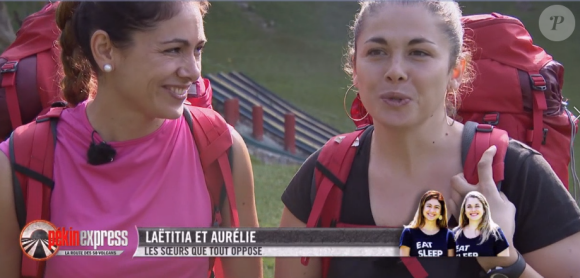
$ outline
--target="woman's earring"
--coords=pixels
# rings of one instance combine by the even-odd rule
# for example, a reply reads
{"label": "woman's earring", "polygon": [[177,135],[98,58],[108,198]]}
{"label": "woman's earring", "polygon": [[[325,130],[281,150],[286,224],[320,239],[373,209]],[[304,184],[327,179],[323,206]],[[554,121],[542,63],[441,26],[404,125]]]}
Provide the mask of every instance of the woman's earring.
{"label": "woman's earring", "polygon": [[112,66],[109,64],[105,64],[103,68],[105,72],[111,72],[112,70]]}
{"label": "woman's earring", "polygon": [[439,220],[442,220],[442,215],[440,215],[439,218]]}
{"label": "woman's earring", "polygon": [[347,90],[344,96],[343,103],[343,107],[346,114],[351,120],[356,121],[361,121],[365,119],[369,114],[367,110],[367,112],[364,116],[358,119],[353,119],[346,107],[346,99],[349,92],[355,85],[353,83]]}

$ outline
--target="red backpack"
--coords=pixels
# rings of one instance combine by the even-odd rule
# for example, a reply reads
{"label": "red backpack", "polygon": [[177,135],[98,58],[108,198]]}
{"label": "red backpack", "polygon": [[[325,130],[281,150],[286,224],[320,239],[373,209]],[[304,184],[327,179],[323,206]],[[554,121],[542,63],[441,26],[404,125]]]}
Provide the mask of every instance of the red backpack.
{"label": "red backpack", "polygon": [[465,37],[473,52],[473,59],[477,77],[472,84],[473,90],[461,100],[461,104],[458,114],[458,121],[473,121],[490,124],[507,131],[510,137],[526,144],[541,153],[567,188],[569,187],[569,173],[574,179],[574,183],[579,183],[574,169],[568,170],[573,155],[573,139],[578,129],[574,116],[566,107],[567,101],[562,94],[564,67],[541,48],[533,44],[532,38],[520,20],[493,12],[492,14],[465,16],[462,20],[466,30]]}
{"label": "red backpack", "polygon": [[58,3],[49,3],[41,10],[25,18],[16,34],[16,39],[0,56],[0,141],[6,139],[15,128],[33,120],[42,110],[49,107],[53,101],[59,101],[58,75],[60,60],[60,51],[56,42],[60,33],[55,21]]}
{"label": "red backpack", "polygon": [[[531,36],[521,21],[513,17],[492,13],[493,14],[474,15],[461,17],[465,31],[465,41],[472,51],[474,65],[476,76],[469,93],[462,96],[456,120],[464,123],[468,121],[490,124],[507,131],[510,137],[526,144],[541,153],[567,188],[569,187],[569,174],[572,174],[574,183],[580,185],[574,169],[569,173],[568,168],[573,157],[573,140],[578,130],[576,118],[566,107],[567,101],[562,94],[564,67],[540,47],[533,44]],[[360,128],[373,123],[372,119],[363,106],[358,95],[351,106],[351,115],[353,119],[363,119],[355,122],[356,127]]]}
{"label": "red backpack", "polygon": [[[312,208],[306,227],[341,227],[345,228],[354,227],[362,227],[371,228],[375,226],[354,225],[340,222],[340,214],[344,187],[349,175],[352,163],[358,148],[360,138],[366,135],[365,132],[370,132],[373,128],[369,125],[353,132],[336,136],[332,138],[324,145],[319,154],[313,181],[311,198]],[[500,186],[504,176],[504,160],[508,145],[509,138],[507,132],[487,124],[480,124],[472,122],[466,122],[464,130],[462,144],[462,159],[465,177],[468,182],[474,184],[478,183],[478,176],[477,165],[483,154],[491,145],[496,145],[498,149],[492,165],[494,181]],[[411,274],[416,278],[427,277],[427,273],[415,257],[406,257],[401,259]],[[322,268],[323,274],[322,278],[326,278],[331,258],[322,258]],[[302,258],[302,264],[308,265],[308,258]]]}
{"label": "red backpack", "polygon": [[[41,10],[27,17],[17,33],[17,38],[0,57],[0,81],[0,141],[10,136],[10,159],[13,171],[14,190],[18,220],[21,229],[31,221],[40,219],[49,220],[51,188],[55,185],[52,176],[54,148],[47,147],[56,143],[56,124],[65,105],[60,102],[58,81],[60,77],[56,74],[60,69],[60,51],[57,42],[61,32],[56,25],[55,18],[59,2],[49,3]],[[188,121],[198,147],[208,189],[211,197],[214,225],[220,225],[222,220],[220,210],[225,199],[224,190],[229,196],[233,227],[239,226],[228,154],[232,144],[231,135],[226,123],[218,113],[212,110],[212,88],[209,80],[200,77],[189,92],[186,104],[208,109],[196,109],[192,107],[184,115]],[[45,263],[31,260],[23,255],[21,277],[42,277]],[[210,277],[222,277],[220,259],[210,259]]]}
{"label": "red backpack", "polygon": [[[57,138],[56,128],[61,112],[66,108],[60,107],[53,107],[45,114],[41,115],[34,121],[26,125],[18,127],[10,136],[9,146],[13,177],[13,185],[18,223],[22,230],[27,223],[36,220],[50,220],[50,211],[51,191],[54,187],[53,174],[54,151]],[[239,227],[239,223],[229,156],[232,144],[231,134],[226,122],[215,110],[188,106],[184,110],[184,115],[193,134],[199,152],[205,178],[211,200],[214,226],[219,226],[222,221],[220,210],[225,200],[226,194],[229,200],[232,227]],[[30,259],[23,254],[22,261],[21,276],[25,278],[43,277],[45,263]],[[220,260],[216,259],[210,259],[209,277],[223,277]]]}
{"label": "red backpack", "polygon": [[[533,44],[531,37],[521,22],[515,18],[493,13],[482,15],[464,16],[462,20],[466,31],[465,38],[472,43],[472,49],[476,49],[474,56],[476,75],[472,91],[462,98],[457,120],[465,124],[462,145],[462,159],[466,181],[474,184],[478,183],[477,164],[484,151],[495,144],[498,148],[493,164],[494,179],[500,187],[504,172],[504,160],[510,137],[528,144],[543,155],[566,186],[568,185],[568,167],[571,157],[573,139],[577,130],[574,117],[566,108],[561,92],[563,81],[563,66],[557,62],[541,48]],[[373,122],[357,94],[349,112],[358,130],[353,132],[333,137],[323,146],[319,155],[312,188],[312,210],[306,227],[352,227],[352,225],[339,222],[342,199],[342,189],[348,177],[357,148],[359,139]],[[429,276],[416,257],[406,257],[401,259],[413,277],[417,278]],[[330,258],[322,258],[323,278],[327,276]],[[302,263],[306,265],[309,258],[303,258]],[[578,181],[573,168],[572,169],[573,178]]]}
{"label": "red backpack", "polygon": [[201,107],[204,108],[213,109],[212,102],[213,92],[211,87],[210,80],[200,77],[198,80],[188,93],[187,102],[193,106]]}
{"label": "red backpack", "polygon": [[[6,139],[14,129],[23,124],[34,120],[39,114],[43,114],[53,102],[61,101],[59,85],[61,64],[60,55],[60,49],[57,42],[61,32],[56,23],[55,18],[59,2],[53,2],[46,5],[39,11],[25,18],[14,42],[0,56],[0,141]],[[209,80],[200,77],[190,91],[187,100],[192,105],[212,109],[212,90]]]}

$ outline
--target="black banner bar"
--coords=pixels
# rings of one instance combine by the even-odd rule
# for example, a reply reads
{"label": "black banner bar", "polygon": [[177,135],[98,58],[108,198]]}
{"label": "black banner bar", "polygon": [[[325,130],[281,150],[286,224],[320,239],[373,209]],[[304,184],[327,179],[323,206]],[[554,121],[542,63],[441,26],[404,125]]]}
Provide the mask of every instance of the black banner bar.
{"label": "black banner bar", "polygon": [[206,229],[190,228],[138,228],[139,238],[139,246],[394,246],[398,247],[402,228],[369,228],[365,229],[359,228],[257,228],[221,229],[210,228]]}

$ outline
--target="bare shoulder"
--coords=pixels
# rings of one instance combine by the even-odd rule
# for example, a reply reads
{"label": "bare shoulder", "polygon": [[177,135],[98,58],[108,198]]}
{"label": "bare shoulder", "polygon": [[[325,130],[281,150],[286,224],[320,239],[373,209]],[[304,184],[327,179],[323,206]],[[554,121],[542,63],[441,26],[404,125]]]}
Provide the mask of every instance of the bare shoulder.
{"label": "bare shoulder", "polygon": [[249,153],[242,137],[233,127],[229,126],[233,142],[231,158],[232,173],[234,184],[234,189],[236,201],[240,219],[240,225],[244,226],[257,227],[258,225],[257,215],[255,201],[254,182],[253,171]]}
{"label": "bare shoulder", "polygon": [[242,136],[236,129],[229,125],[228,126],[231,134],[232,140],[232,152],[231,157],[232,161],[231,161],[233,168],[234,174],[236,172],[240,172],[236,170],[247,171],[252,171],[250,156],[248,149],[244,140]]}
{"label": "bare shoulder", "polygon": [[20,231],[17,223],[14,199],[14,195],[12,185],[12,173],[10,163],[8,157],[2,152],[0,152],[0,217],[3,221],[3,223],[0,227],[0,253],[4,254],[0,258],[0,269],[3,269],[3,277],[19,277],[20,253],[19,237]]}
{"label": "bare shoulder", "polygon": [[[7,180],[11,182],[12,175],[11,170],[10,162],[6,154],[2,152],[0,152],[0,181],[5,181]],[[0,189],[1,190],[3,190],[3,188]]]}
{"label": "bare shoulder", "polygon": [[241,135],[235,128],[228,124],[228,127],[232,137],[234,150],[240,151],[238,150],[243,149],[247,149],[245,142],[242,136]]}
{"label": "bare shoulder", "polygon": [[[7,155],[0,151],[0,200],[1,204],[0,205],[4,208],[8,208],[8,206],[11,206],[12,210],[6,210],[4,209],[0,210],[0,215],[5,216],[6,213],[9,213],[9,211],[14,211],[14,200],[13,196],[14,196],[12,185],[12,171],[9,159],[8,159]],[[0,217],[0,219],[4,219],[4,217]]]}
{"label": "bare shoulder", "polygon": [[[231,159],[232,169],[232,173],[234,184],[234,196],[236,203],[239,219],[239,227],[259,227],[255,201],[253,176],[251,163],[249,153],[242,137],[234,128],[228,125],[233,141]],[[222,263],[224,270],[224,276],[229,277],[263,277],[262,270],[262,262],[260,258],[222,258]],[[231,227],[230,201],[228,196],[228,201],[223,204],[222,211],[222,227]]]}
{"label": "bare shoulder", "polygon": [[254,186],[253,171],[249,152],[243,138],[239,132],[232,127],[228,125],[233,141],[231,159],[232,172],[234,180],[235,191],[240,193],[245,192],[252,195],[254,194]]}

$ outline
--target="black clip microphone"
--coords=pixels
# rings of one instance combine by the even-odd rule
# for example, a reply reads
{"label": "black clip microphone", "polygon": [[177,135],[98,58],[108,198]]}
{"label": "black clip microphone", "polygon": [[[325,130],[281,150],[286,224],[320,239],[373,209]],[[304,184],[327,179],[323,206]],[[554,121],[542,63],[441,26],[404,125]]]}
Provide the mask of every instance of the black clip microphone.
{"label": "black clip microphone", "polygon": [[88,158],[87,160],[89,164],[94,165],[100,165],[109,163],[113,161],[116,154],[116,150],[110,145],[105,142],[104,141],[98,144],[95,144],[94,135],[97,131],[93,131],[92,136],[92,141],[88,150],[87,154]]}

